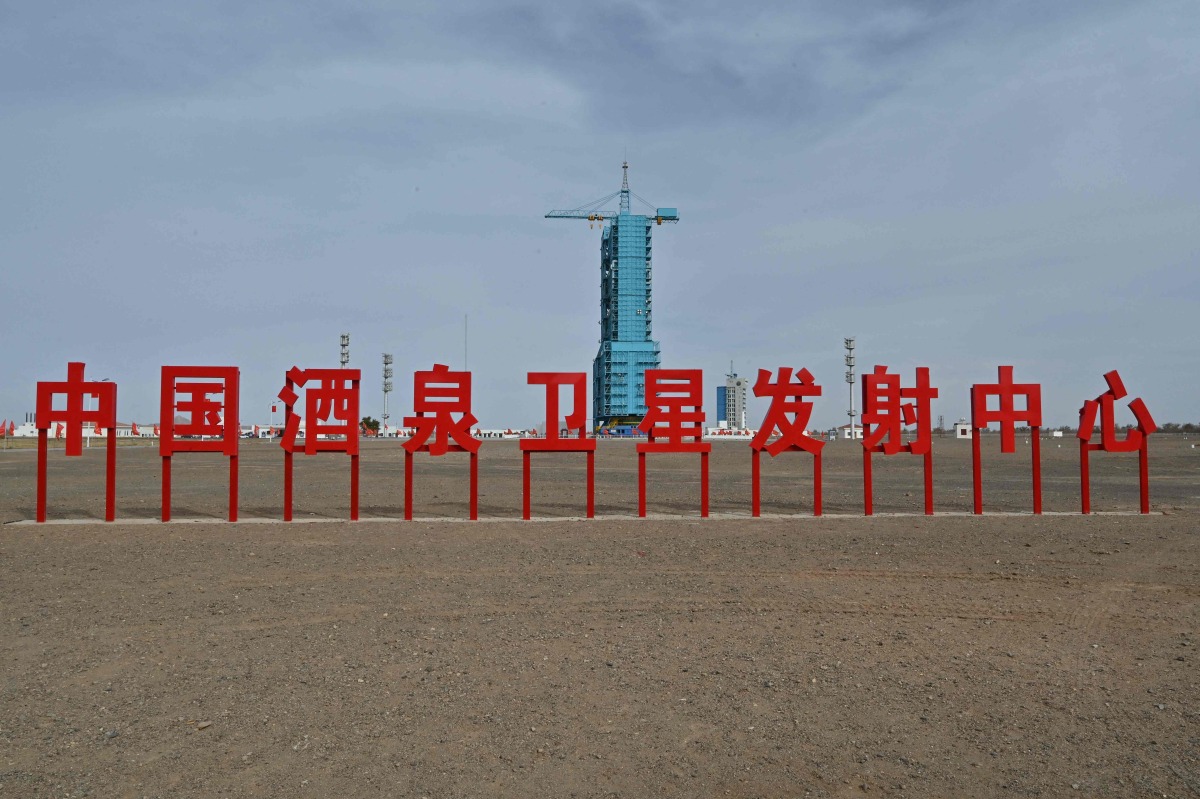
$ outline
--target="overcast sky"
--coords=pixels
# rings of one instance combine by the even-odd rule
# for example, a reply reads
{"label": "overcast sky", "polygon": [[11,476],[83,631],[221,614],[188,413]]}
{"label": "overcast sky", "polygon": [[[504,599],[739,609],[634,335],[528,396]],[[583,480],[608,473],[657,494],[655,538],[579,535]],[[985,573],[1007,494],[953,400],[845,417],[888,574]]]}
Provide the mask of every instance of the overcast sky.
{"label": "overcast sky", "polygon": [[351,366],[363,369],[363,414],[381,415],[381,352],[396,355],[392,423],[411,409],[413,371],[440,362],[463,366],[465,317],[477,415],[485,427],[539,422],[542,391],[524,384],[528,370],[590,371],[599,336],[599,232],[578,221],[543,219],[547,210],[574,207],[619,189],[622,158],[629,157],[631,188],[657,205],[679,207],[681,223],[654,228],[654,329],[666,368],[704,368],[708,419],[731,359],[742,375],[780,366],[808,367],[825,389],[812,421],[822,427],[847,421],[842,337],[857,336],[859,368],[929,366],[947,423],[969,414],[968,387],[1012,363],[1019,381],[1042,382],[1047,424],[1074,424],[1081,401],[1104,391],[1103,373],[1115,367],[1159,421],[1200,421],[1197,318],[1200,295],[1200,5],[1196,2],[880,2],[685,3],[132,3],[8,3],[0,14],[0,343],[0,417],[22,419],[33,407],[37,380],[64,380],[67,360],[86,361],[89,378],[117,381],[121,421],[155,421],[161,364],[239,365],[243,376],[242,421],[263,422],[288,367],[337,366],[340,332],[351,334]]}

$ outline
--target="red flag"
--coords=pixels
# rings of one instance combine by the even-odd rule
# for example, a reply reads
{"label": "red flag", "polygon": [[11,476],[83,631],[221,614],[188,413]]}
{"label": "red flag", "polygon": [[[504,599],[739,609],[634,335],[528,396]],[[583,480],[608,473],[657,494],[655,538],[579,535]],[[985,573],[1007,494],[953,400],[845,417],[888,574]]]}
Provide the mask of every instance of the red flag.
{"label": "red flag", "polygon": [[64,427],[63,423],[57,423],[55,435],[56,440],[62,440],[64,433]]}
{"label": "red flag", "polygon": [[253,429],[255,438],[259,437],[260,433],[260,428],[258,425],[254,425]]}
{"label": "red flag", "polygon": [[131,436],[140,436],[140,432],[138,428],[136,423],[132,423],[131,428]]}
{"label": "red flag", "polygon": [[7,425],[7,420],[2,421],[4,422],[0,422],[0,437],[4,437],[6,435]]}
{"label": "red flag", "polygon": [[13,436],[15,432],[15,423],[9,420],[8,427],[8,435]]}
{"label": "red flag", "polygon": [[94,434],[98,436],[103,436],[103,430],[98,423],[94,423]]}
{"label": "red flag", "polygon": [[156,424],[153,427],[153,434],[156,438],[160,436],[160,431],[159,426],[160,425]]}

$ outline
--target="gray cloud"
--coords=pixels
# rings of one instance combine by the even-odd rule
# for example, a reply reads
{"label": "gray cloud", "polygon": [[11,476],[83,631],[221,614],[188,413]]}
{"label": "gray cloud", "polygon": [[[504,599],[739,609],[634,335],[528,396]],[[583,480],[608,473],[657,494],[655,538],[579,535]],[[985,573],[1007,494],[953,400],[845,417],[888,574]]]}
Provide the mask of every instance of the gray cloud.
{"label": "gray cloud", "polygon": [[858,334],[861,362],[932,366],[947,418],[966,413],[966,388],[1011,361],[1023,378],[1045,382],[1050,421],[1070,424],[1081,399],[1100,393],[1102,372],[1117,366],[1160,419],[1196,420],[1196,353],[1190,320],[1197,298],[1197,155],[1200,14],[1192,3],[1092,4],[883,3],[842,6],[781,4],[749,13],[720,5],[493,6],[353,4],[333,10],[289,4],[25,6],[0,27],[0,137],[9,191],[0,196],[6,311],[0,324],[8,368],[0,388],[0,418],[31,410],[35,381],[61,378],[66,360],[86,359],[92,374],[122,381],[122,418],[154,418],[157,370],[162,363],[231,362],[244,368],[247,419],[265,408],[288,366],[335,364],[338,332],[352,332],[354,364],[366,371],[364,410],[378,415],[378,353],[396,352],[400,407],[411,398],[411,371],[441,360],[461,364],[463,316],[469,314],[478,414],[489,425],[536,421],[538,396],[524,385],[526,369],[589,369],[596,343],[598,231],[541,216],[616,190],[627,151],[635,192],[682,212],[680,225],[655,229],[655,331],[668,366],[703,366],[711,390],[732,358],[742,372],[781,365],[808,366],[827,386],[817,423],[844,422],[840,337]]}

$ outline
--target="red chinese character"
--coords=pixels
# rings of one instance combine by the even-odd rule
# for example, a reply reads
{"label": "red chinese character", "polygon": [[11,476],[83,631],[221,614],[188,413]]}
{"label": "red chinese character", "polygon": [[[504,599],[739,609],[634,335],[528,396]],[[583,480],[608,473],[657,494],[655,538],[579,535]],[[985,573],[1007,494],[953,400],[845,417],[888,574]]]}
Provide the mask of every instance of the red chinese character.
{"label": "red chinese character", "polygon": [[[1033,513],[1042,513],[1040,454],[1040,431],[1042,416],[1040,383],[1014,384],[1012,366],[999,366],[998,371],[998,382],[994,384],[976,384],[971,387],[973,455],[974,509],[975,514],[982,514],[982,486],[980,440],[980,431],[997,422],[1000,426],[1002,454],[1015,452],[1015,431],[1017,422],[1023,422],[1031,428],[1033,499]],[[988,397],[995,397],[999,400],[997,409],[988,409]],[[1024,398],[1024,408],[1016,408],[1016,397]]]}
{"label": "red chinese character", "polygon": [[[587,457],[587,518],[594,518],[594,456],[596,441],[588,436],[586,430],[587,375],[582,372],[571,373],[557,372],[529,372],[526,379],[530,385],[545,385],[545,439],[522,439],[518,445],[523,454],[523,518],[529,520],[531,513],[531,452],[585,452]],[[570,387],[572,394],[572,412],[565,417],[564,423],[567,430],[576,432],[576,438],[563,438],[560,433],[559,389],[565,386]]]}
{"label": "red chinese character", "polygon": [[[772,381],[772,372],[760,368],[753,390],[755,397],[769,397],[771,401],[762,424],[750,444],[752,455],[752,516],[760,516],[760,457],[763,450],[773,457],[784,451],[802,451],[814,456],[814,516],[822,515],[822,483],[821,452],[825,443],[808,435],[807,428],[814,405],[806,399],[821,396],[822,390],[808,369],[804,367],[795,373],[796,381],[792,381],[793,371],[792,367],[779,367],[777,380]],[[767,441],[777,432],[778,436],[773,443]]]}
{"label": "red chinese character", "polygon": [[[1117,453],[1139,451],[1140,511],[1149,514],[1148,451],[1148,437],[1158,429],[1142,398],[1134,398],[1128,406],[1135,416],[1137,426],[1128,430],[1123,440],[1116,435],[1115,402],[1125,397],[1127,392],[1118,372],[1114,370],[1104,375],[1109,389],[1094,400],[1086,400],[1080,411],[1080,423],[1076,438],[1080,439],[1082,513],[1090,513],[1090,483],[1088,458],[1090,450]],[[1091,443],[1095,430],[1097,415],[1099,415],[1101,432],[1100,443]]]}
{"label": "red chinese character", "polygon": [[[929,385],[929,368],[916,367],[916,386],[902,389],[900,375],[887,372],[887,366],[877,365],[873,372],[863,376],[863,402],[864,448],[890,455],[903,451],[915,454],[925,454],[931,448],[931,399],[939,397],[938,390]],[[902,440],[902,427],[916,425],[916,439],[906,444]],[[904,402],[905,398],[915,402]]]}
{"label": "red chinese character", "polygon": [[[240,371],[234,367],[162,366],[160,406],[160,455],[167,458],[177,452],[217,452],[230,457],[237,457],[240,430],[238,418]],[[183,421],[177,421],[178,416],[185,417]]]}
{"label": "red chinese character", "polygon": [[[822,388],[814,382],[814,376],[805,367],[796,373],[797,382],[792,382],[793,369],[789,367],[779,367],[777,381],[772,382],[770,370],[760,369],[753,391],[756,397],[770,397],[771,401],[761,426],[750,445],[756,451],[764,449],[773,457],[785,450],[798,449],[815,455],[819,454],[825,443],[808,435],[807,427],[814,406],[804,398],[821,396]],[[767,444],[768,440],[777,430],[779,435],[773,443]]]}
{"label": "red chinese character", "polygon": [[[53,423],[62,422],[66,427],[65,456],[81,456],[84,423],[89,423],[116,430],[116,384],[108,381],[84,382],[85,363],[71,362],[68,366],[68,378],[66,382],[39,382],[37,388],[37,428],[48,430]],[[57,395],[66,395],[66,409],[53,408],[53,398]],[[90,399],[98,400],[95,409],[86,409]]]}
{"label": "red chinese character", "polygon": [[[37,493],[37,522],[44,522],[46,515],[46,494],[47,484],[46,469],[48,432],[52,424],[62,422],[66,427],[65,456],[82,456],[83,424],[103,425],[108,431],[106,462],[106,521],[113,521],[115,516],[116,416],[117,385],[109,381],[84,382],[85,363],[71,361],[68,365],[68,379],[64,382],[41,382],[37,384],[36,407],[36,426],[39,432],[39,451]],[[55,395],[66,395],[66,409],[54,409]],[[98,406],[93,410],[86,409],[87,398],[95,398]]]}
{"label": "red chinese character", "polygon": [[1142,398],[1134,398],[1128,406],[1135,416],[1137,426],[1128,430],[1124,439],[1117,439],[1115,417],[1115,402],[1128,395],[1118,371],[1114,370],[1103,375],[1110,389],[1093,400],[1086,400],[1080,411],[1080,425],[1076,435],[1079,439],[1090,444],[1095,431],[1097,414],[1100,418],[1101,440],[1094,448],[1106,452],[1132,452],[1142,449],[1146,437],[1158,429]]}
{"label": "red chinese character", "polygon": [[[1013,366],[999,366],[998,371],[998,382],[994,384],[975,384],[971,390],[972,412],[972,425],[975,430],[985,429],[994,422],[1000,424],[1001,444],[1001,453],[1015,453],[1015,430],[1017,422],[1023,422],[1031,428],[1040,428],[1042,419],[1040,384],[1013,384]],[[998,409],[988,409],[988,397],[998,397]],[[1016,408],[1016,397],[1024,398],[1024,408]]]}
{"label": "red chinese character", "polygon": [[[931,434],[931,398],[938,398],[938,390],[930,386],[928,367],[916,368],[916,386],[908,388],[902,388],[900,375],[887,372],[887,366],[877,365],[872,373],[863,375],[862,397],[864,437],[863,441],[864,497],[865,515],[873,515],[871,455],[876,452],[892,455],[903,451],[924,456],[925,511],[928,516],[933,514],[933,490]],[[905,444],[902,440],[903,427],[913,425],[917,427],[915,440]]]}
{"label": "red chinese character", "polygon": [[639,517],[646,516],[646,469],[645,454],[650,453],[699,453],[701,457],[701,517],[708,517],[708,457],[712,444],[702,441],[704,414],[702,407],[702,371],[698,369],[669,370],[663,369],[649,369],[645,371],[646,401],[648,412],[637,428],[648,435],[648,441],[636,445],[639,461]]}
{"label": "red chinese character", "polygon": [[[229,457],[229,522],[237,521],[239,433],[239,393],[240,371],[235,367],[163,366],[161,372],[160,395],[160,454],[162,458],[162,522],[171,519],[171,459],[176,452],[214,452]],[[178,415],[184,416],[184,422],[175,421]]]}
{"label": "red chinese character", "polygon": [[412,436],[403,445],[405,452],[405,520],[412,520],[413,498],[413,453],[426,451],[432,456],[442,456],[449,452],[467,452],[470,456],[469,516],[472,521],[478,519],[478,464],[477,455],[481,442],[471,434],[471,427],[478,421],[471,412],[471,392],[472,380],[470,371],[452,371],[445,364],[435,364],[432,370],[414,372],[414,416],[404,417],[404,425],[415,428]]}
{"label": "red chinese character", "polygon": [[[471,426],[478,421],[471,412],[471,373],[467,371],[450,371],[447,365],[435,364],[431,371],[419,371],[414,374],[414,416],[404,418],[404,425],[415,426],[415,434],[402,445],[409,452],[427,451],[434,456],[440,456],[452,451],[477,452],[481,442],[471,436]],[[454,441],[458,448],[450,444],[450,439]],[[426,444],[432,436],[434,442]]]}
{"label": "red chinese character", "polygon": [[[281,445],[288,453],[295,453],[297,440],[303,422],[304,451],[307,456],[321,451],[342,452],[354,456],[359,453],[359,391],[360,369],[312,369],[302,370],[294,366],[287,374],[287,383],[277,396],[285,403],[286,422]],[[296,386],[305,388],[305,412],[302,417],[294,412],[294,406],[299,397],[295,390]]]}
{"label": "red chinese character", "polygon": [[[294,366],[286,375],[286,383],[277,395],[284,403],[285,422],[281,445],[285,452],[284,521],[292,521],[292,488],[293,456],[302,421],[304,425],[304,454],[311,455],[320,452],[344,452],[350,456],[350,517],[352,521],[358,520],[359,498],[359,421],[360,369],[300,369]],[[305,388],[305,412],[302,418],[293,409],[299,399],[296,387]]]}

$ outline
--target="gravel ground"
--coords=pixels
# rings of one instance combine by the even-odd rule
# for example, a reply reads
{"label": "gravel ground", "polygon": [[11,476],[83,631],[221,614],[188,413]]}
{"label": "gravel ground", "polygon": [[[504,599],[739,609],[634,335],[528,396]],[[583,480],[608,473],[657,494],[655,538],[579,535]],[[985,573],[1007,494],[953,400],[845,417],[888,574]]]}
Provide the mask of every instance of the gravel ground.
{"label": "gravel ground", "polygon": [[[1200,692],[1198,688],[1200,453],[1182,438],[1154,437],[1151,464],[1153,515],[1137,516],[1136,457],[1107,455],[1093,460],[1093,508],[1115,514],[1079,516],[1077,451],[1071,438],[1043,445],[1046,516],[1030,516],[1028,451],[1001,458],[990,441],[985,474],[987,510],[1014,512],[971,517],[969,442],[936,440],[938,516],[923,517],[919,458],[876,459],[876,518],[861,517],[861,451],[846,441],[826,447],[825,517],[811,517],[811,462],[789,454],[764,464],[764,519],[749,519],[749,455],[744,443],[713,448],[712,519],[699,520],[696,458],[660,456],[650,461],[650,519],[636,519],[636,459],[629,443],[604,442],[597,457],[597,520],[583,521],[582,455],[535,458],[533,523],[520,522],[520,458],[515,443],[487,443],[481,452],[481,522],[466,522],[466,456],[417,460],[416,522],[402,522],[403,461],[396,442],[372,442],[363,449],[362,523],[349,523],[346,457],[297,458],[296,516],[310,523],[224,523],[226,464],[216,456],[176,457],[174,516],[191,521],[160,525],[157,449],[122,447],[116,524],[103,524],[103,448],[69,461],[52,452],[49,525],[5,524],[0,531],[0,796],[336,796],[490,797],[495,796],[1200,796]],[[254,441],[241,456],[241,517],[279,520],[282,459],[276,445]],[[35,454],[0,450],[0,521],[33,518]]]}

